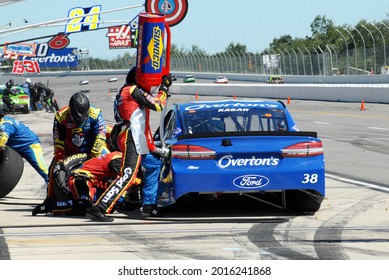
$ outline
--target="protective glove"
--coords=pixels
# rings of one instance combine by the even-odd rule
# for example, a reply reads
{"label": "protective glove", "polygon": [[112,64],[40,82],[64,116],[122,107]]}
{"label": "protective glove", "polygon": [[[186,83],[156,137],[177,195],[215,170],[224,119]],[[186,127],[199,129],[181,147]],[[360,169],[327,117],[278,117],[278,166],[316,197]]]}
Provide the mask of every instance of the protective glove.
{"label": "protective glove", "polygon": [[53,177],[59,189],[63,190],[66,193],[70,193],[70,190],[68,186],[67,187],[66,177],[67,173],[63,161],[60,161],[56,162],[53,168]]}
{"label": "protective glove", "polygon": [[53,169],[53,173],[55,177],[56,176],[58,175],[60,171],[64,169],[64,164],[62,160],[58,160],[60,161],[55,162]]}
{"label": "protective glove", "polygon": [[165,147],[159,148],[157,147],[154,152],[156,154],[159,156],[164,158],[168,158],[170,155],[170,149]]}
{"label": "protective glove", "polygon": [[169,88],[172,84],[172,78],[170,72],[168,75],[164,75],[162,78],[162,81],[160,86],[160,90],[164,91],[164,92],[168,93],[169,89]]}

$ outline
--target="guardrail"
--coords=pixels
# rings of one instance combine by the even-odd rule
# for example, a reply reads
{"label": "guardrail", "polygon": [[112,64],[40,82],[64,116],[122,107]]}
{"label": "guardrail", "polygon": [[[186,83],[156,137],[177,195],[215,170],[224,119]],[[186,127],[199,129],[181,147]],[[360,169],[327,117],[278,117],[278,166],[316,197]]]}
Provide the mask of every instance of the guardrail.
{"label": "guardrail", "polygon": [[[276,85],[272,84],[264,84],[268,76],[261,75],[239,74],[224,74],[231,81],[235,81],[256,82],[254,83],[230,83],[226,85],[193,83],[194,84],[173,83],[171,90],[172,93],[181,94],[222,96],[285,99],[290,98],[295,99],[352,102],[383,103],[389,103],[389,75],[351,76],[284,76],[285,83]],[[98,71],[80,71],[60,72],[42,73],[42,76],[80,76],[103,75],[126,75],[128,70],[100,70]],[[173,72],[178,78],[182,78],[187,74],[193,74],[198,79],[203,79],[214,80],[219,73],[195,73]],[[6,80],[15,76],[8,76],[4,75],[1,80]]]}

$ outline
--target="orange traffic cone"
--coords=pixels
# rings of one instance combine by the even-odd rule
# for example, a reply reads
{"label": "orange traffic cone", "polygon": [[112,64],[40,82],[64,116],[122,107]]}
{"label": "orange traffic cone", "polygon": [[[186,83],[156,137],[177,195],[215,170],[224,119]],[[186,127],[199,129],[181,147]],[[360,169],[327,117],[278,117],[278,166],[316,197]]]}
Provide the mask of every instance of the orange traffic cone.
{"label": "orange traffic cone", "polygon": [[288,96],[287,103],[288,104],[290,104],[290,96]]}
{"label": "orange traffic cone", "polygon": [[236,95],[235,96],[234,94],[233,99],[236,100]]}
{"label": "orange traffic cone", "polygon": [[365,108],[364,101],[362,101],[361,104],[360,110],[363,111],[365,111]]}
{"label": "orange traffic cone", "polygon": [[196,99],[198,99],[198,93],[196,93]]}

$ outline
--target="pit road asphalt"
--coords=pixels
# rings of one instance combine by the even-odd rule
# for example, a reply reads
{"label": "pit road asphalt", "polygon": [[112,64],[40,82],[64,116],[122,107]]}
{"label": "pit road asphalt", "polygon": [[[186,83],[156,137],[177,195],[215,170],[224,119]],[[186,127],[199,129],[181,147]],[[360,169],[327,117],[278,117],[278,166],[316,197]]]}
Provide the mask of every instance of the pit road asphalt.
{"label": "pit road asphalt", "polygon": [[[348,260],[389,260],[389,226],[388,171],[389,106],[384,104],[365,104],[366,110],[361,112],[358,104],[292,100],[288,106],[301,130],[317,131],[324,144],[326,161],[326,197],[319,211],[311,215],[298,215],[260,206],[225,205],[191,204],[167,212],[163,218],[142,219],[136,210],[111,214],[116,219],[111,223],[96,223],[82,217],[40,216],[32,217],[31,212],[34,206],[43,201],[45,194],[43,180],[26,162],[23,175],[17,186],[7,197],[0,199],[0,259],[7,260],[141,260],[205,259],[224,260]],[[49,86],[55,90],[59,104],[65,105],[70,96],[79,89],[88,89],[91,102],[101,108],[107,120],[113,120],[112,109],[115,89],[120,88],[120,76],[117,84],[107,83],[107,76],[97,76],[85,87],[78,86],[78,81],[82,78],[60,77],[50,78]],[[18,114],[15,118],[27,124],[41,139],[46,163],[50,164],[52,153],[52,130],[53,114],[40,111],[26,115]],[[184,96],[173,95],[169,103],[195,100],[195,95]],[[155,113],[152,117],[152,128],[157,128],[160,116]],[[200,95],[199,100],[208,98]]]}

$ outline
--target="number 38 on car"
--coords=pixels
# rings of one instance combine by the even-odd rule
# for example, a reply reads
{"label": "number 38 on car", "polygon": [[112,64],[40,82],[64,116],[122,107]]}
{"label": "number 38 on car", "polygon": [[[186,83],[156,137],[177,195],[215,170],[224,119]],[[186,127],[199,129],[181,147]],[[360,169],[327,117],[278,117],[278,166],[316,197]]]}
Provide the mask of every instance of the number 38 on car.
{"label": "number 38 on car", "polygon": [[158,129],[154,136],[155,141],[171,148],[171,154],[161,173],[165,183],[161,184],[159,192],[159,206],[165,206],[173,203],[183,196],[216,194],[220,196],[236,193],[279,208],[290,211],[314,212],[319,209],[325,195],[325,166],[322,142],[314,131],[299,131],[296,124],[286,106],[280,101],[246,100],[222,100],[220,101],[198,101],[181,104],[173,104],[167,111],[163,119],[163,130]]}

